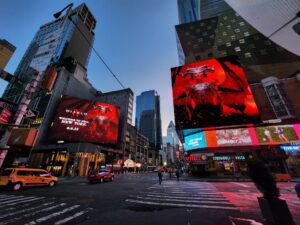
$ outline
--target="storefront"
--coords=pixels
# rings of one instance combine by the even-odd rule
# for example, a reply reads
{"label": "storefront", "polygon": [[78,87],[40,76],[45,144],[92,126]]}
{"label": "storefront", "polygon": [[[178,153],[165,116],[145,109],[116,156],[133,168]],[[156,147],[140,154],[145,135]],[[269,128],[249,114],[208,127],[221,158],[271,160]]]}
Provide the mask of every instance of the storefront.
{"label": "storefront", "polygon": [[[107,163],[107,157],[108,153],[106,149],[101,148],[101,146],[88,143],[73,143],[71,144],[56,145],[41,147],[37,148],[33,150],[30,160],[30,166],[36,168],[41,168],[46,169],[56,176],[86,176],[89,170],[99,168]],[[118,153],[111,153],[111,151],[109,155]]]}

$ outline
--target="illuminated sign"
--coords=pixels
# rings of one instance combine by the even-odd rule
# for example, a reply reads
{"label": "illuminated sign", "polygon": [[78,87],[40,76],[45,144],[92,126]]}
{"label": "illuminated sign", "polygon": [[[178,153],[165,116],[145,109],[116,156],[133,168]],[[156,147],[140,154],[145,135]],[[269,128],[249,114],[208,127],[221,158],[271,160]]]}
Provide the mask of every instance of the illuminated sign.
{"label": "illuminated sign", "polygon": [[230,160],[244,161],[246,160],[245,156],[241,156],[243,155],[239,156],[214,156],[213,159],[215,161],[232,161]]}
{"label": "illuminated sign", "polygon": [[286,152],[297,153],[295,152],[300,152],[300,145],[292,145],[286,146],[287,145],[283,146],[280,146],[280,148]]}
{"label": "illuminated sign", "polygon": [[79,141],[86,142],[117,144],[119,120],[120,110],[116,106],[109,104],[70,97],[71,96],[64,96],[61,101],[57,109],[50,136],[51,139],[77,142]]}
{"label": "illuminated sign", "polygon": [[174,107],[176,126],[178,130],[207,127],[212,126],[223,126],[235,124],[252,124],[261,122],[255,101],[245,75],[237,57],[232,56],[223,58],[206,60],[193,63],[171,69],[172,84]]}
{"label": "illuminated sign", "polygon": [[233,129],[227,129],[213,130],[203,131],[194,129],[190,130],[186,130],[182,133],[184,134],[185,148],[187,151],[195,149],[208,148],[214,148],[230,146],[245,146],[274,145],[289,144],[287,148],[283,147],[283,150],[288,151],[295,151],[296,147],[289,147],[295,144],[300,143],[300,124],[295,124],[291,125],[281,125],[271,126],[253,127]]}
{"label": "illuminated sign", "polygon": [[204,136],[204,132],[200,132],[200,133],[193,134],[185,137],[184,139],[185,143],[185,148],[187,151],[189,150],[201,148],[205,148],[206,146],[205,138]]}

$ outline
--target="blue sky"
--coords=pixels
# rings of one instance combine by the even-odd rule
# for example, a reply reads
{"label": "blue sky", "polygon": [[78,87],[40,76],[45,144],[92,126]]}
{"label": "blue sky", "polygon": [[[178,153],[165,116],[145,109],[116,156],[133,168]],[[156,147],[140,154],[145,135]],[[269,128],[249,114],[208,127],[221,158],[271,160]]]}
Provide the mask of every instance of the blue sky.
{"label": "blue sky", "polygon": [[[178,65],[178,58],[176,44],[175,25],[178,25],[177,0],[88,0],[84,1],[78,0],[73,1],[75,6],[85,2],[97,20],[97,26],[95,32],[95,39],[94,46],[124,85],[132,89],[135,96],[146,90],[157,90],[161,97],[161,113],[163,126],[162,130],[165,135],[170,120],[174,120],[170,73],[170,68]],[[1,0],[0,27],[1,33],[0,37],[7,40],[17,47],[15,52],[5,70],[13,74],[34,35],[42,24],[53,20],[53,14],[71,2],[64,0]],[[119,85],[113,78],[96,56],[92,53],[88,67],[88,78],[93,85],[98,89],[104,92],[120,89]],[[6,81],[0,80],[0,94],[2,95],[6,85]]]}

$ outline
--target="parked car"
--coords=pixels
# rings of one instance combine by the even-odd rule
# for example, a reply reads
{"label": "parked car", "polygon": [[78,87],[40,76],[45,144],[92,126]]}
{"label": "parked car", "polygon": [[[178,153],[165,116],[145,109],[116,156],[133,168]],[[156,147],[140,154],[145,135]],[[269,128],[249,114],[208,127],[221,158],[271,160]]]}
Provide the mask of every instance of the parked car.
{"label": "parked car", "polygon": [[108,180],[113,181],[114,179],[114,173],[107,170],[102,169],[100,170],[93,170],[89,172],[87,179],[88,179],[90,183],[92,183],[96,181],[98,181],[102,183],[103,182],[106,180]]}
{"label": "parked car", "polygon": [[48,171],[40,169],[28,168],[7,168],[0,173],[0,187],[9,187],[16,191],[19,190],[24,187],[35,186],[45,186],[54,187],[58,180],[58,178],[54,176],[51,175]]}

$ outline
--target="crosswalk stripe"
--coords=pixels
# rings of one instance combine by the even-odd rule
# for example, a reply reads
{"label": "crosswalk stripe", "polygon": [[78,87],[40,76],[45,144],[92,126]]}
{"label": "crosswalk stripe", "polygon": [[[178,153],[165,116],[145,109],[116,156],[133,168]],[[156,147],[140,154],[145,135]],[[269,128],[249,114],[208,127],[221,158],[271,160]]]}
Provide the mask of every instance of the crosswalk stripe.
{"label": "crosswalk stripe", "polygon": [[69,221],[74,219],[78,217],[83,215],[92,210],[92,208],[88,208],[84,210],[76,213],[73,215],[66,218],[62,220],[60,220],[54,223],[54,225],[59,225],[69,222]]}
{"label": "crosswalk stripe", "polygon": [[198,193],[196,192],[192,193],[178,194],[180,193],[176,194],[171,194],[167,192],[142,192],[144,191],[140,192],[141,193],[145,193],[160,194],[167,194],[177,196],[193,197],[202,196],[210,196],[208,195],[217,196],[222,196],[221,194],[217,192],[213,193]]}
{"label": "crosswalk stripe", "polygon": [[51,214],[40,218],[25,224],[26,225],[33,225],[46,221],[55,217],[63,214],[73,210],[81,206],[79,205],[76,205],[72,206],[61,211],[57,212]]}
{"label": "crosswalk stripe", "polygon": [[22,197],[26,197],[24,196],[7,196],[7,197],[0,199],[0,204],[5,201],[8,200],[14,199]]}
{"label": "crosswalk stripe", "polygon": [[190,203],[188,202],[195,203],[211,203],[215,204],[216,203],[218,204],[233,205],[227,201],[217,201],[201,200],[190,200],[174,199],[164,198],[166,199],[161,198],[145,197],[136,196],[135,198],[149,200],[162,200],[167,201],[171,202],[169,201],[181,202]]}
{"label": "crosswalk stripe", "polygon": [[0,223],[2,225],[8,224],[19,220],[25,218],[31,217],[39,213],[44,212],[50,211],[54,209],[59,207],[67,205],[65,204],[67,203],[63,203],[59,204],[49,207],[39,210],[37,210],[33,212],[19,216],[20,217],[16,217],[12,219]]}
{"label": "crosswalk stripe", "polygon": [[49,205],[54,204],[54,202],[48,202],[36,207],[26,208],[25,209],[10,213],[0,215],[0,219],[2,219],[10,216],[14,216],[18,214],[24,213],[30,211],[40,208],[44,206],[48,206]]}
{"label": "crosswalk stripe", "polygon": [[0,203],[2,204],[6,204],[9,203],[16,202],[29,199],[36,198],[34,196],[32,197],[24,197],[11,200],[7,200]]}
{"label": "crosswalk stripe", "polygon": [[247,188],[251,187],[248,185],[235,182],[230,182],[230,183],[238,185],[244,187],[249,187]]}
{"label": "crosswalk stripe", "polygon": [[221,206],[203,205],[185,204],[168,203],[162,202],[161,203],[157,202],[144,201],[129,199],[124,200],[127,202],[136,203],[151,205],[166,206],[182,207],[197,208],[203,208],[220,209],[237,210],[238,210],[237,208],[229,206]]}
{"label": "crosswalk stripe", "polygon": [[[157,195],[147,194],[147,196],[154,197],[168,198],[173,199],[171,198],[178,199],[187,199],[187,197],[170,196],[168,195]],[[204,199],[211,200],[228,201],[223,197],[212,197],[214,198],[210,197],[193,197],[193,199],[200,200]]]}
{"label": "crosswalk stripe", "polygon": [[7,206],[13,206],[21,203],[25,203],[39,200],[46,198],[44,197],[38,197],[40,198],[35,198],[21,201],[13,203],[7,204]]}

